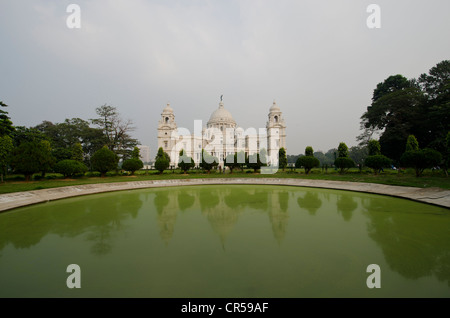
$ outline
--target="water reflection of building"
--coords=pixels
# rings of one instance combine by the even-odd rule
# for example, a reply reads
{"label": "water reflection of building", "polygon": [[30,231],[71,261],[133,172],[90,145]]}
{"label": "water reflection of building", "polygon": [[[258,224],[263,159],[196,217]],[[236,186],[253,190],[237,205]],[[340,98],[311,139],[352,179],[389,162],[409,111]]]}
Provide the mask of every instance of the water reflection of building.
{"label": "water reflection of building", "polygon": [[223,248],[225,248],[225,240],[236,224],[238,220],[238,216],[242,210],[240,209],[231,208],[227,203],[227,199],[232,192],[230,188],[223,188],[206,191],[201,191],[199,197],[202,208],[202,214],[206,216],[214,231],[214,232],[218,234]]}
{"label": "water reflection of building", "polygon": [[286,234],[288,223],[289,216],[288,211],[289,193],[286,191],[280,191],[272,190],[268,196],[269,210],[268,208],[269,220],[272,226],[272,230],[275,238],[280,245]]}
{"label": "water reflection of building", "polygon": [[177,216],[179,209],[176,191],[168,191],[164,189],[160,191],[156,191],[154,201],[157,211],[157,220],[161,238],[167,245],[173,235]]}
{"label": "water reflection of building", "polygon": [[165,190],[157,191],[154,200],[157,212],[158,225],[160,232],[160,236],[167,245],[174,233],[178,211],[185,211],[190,208],[199,209],[209,222],[214,232],[219,236],[222,245],[224,248],[226,239],[233,230],[237,223],[241,214],[247,209],[254,209],[263,213],[267,212],[269,217],[275,239],[280,243],[285,237],[289,216],[288,210],[289,192],[285,190],[271,190],[246,187],[233,186],[229,187],[207,187],[194,190],[177,189],[176,191],[169,191]]}

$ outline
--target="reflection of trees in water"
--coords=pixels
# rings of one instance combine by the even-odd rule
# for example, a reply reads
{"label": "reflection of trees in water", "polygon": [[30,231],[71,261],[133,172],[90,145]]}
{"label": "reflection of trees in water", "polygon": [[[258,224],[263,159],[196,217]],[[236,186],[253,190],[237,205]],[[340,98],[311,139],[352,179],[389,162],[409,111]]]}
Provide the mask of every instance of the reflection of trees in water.
{"label": "reflection of trees in water", "polygon": [[50,211],[42,208],[42,213],[31,213],[27,211],[30,208],[25,208],[21,211],[13,212],[7,212],[0,216],[0,249],[3,249],[6,245],[11,244],[17,249],[25,249],[30,247],[39,243],[43,237],[47,235],[52,228],[52,224],[48,222],[51,218]]}
{"label": "reflection of trees in water", "polygon": [[192,207],[195,201],[195,196],[190,194],[189,194],[187,190],[186,190],[183,189],[178,191],[178,201],[179,209],[182,211],[184,211]]}
{"label": "reflection of trees in water", "polygon": [[[392,270],[397,272],[406,278],[413,279],[434,275],[441,281],[445,281],[450,287],[450,240],[448,210],[398,199],[381,197],[379,198],[371,198],[363,201],[363,205],[370,220],[368,227],[369,236],[381,247],[386,261]],[[434,211],[426,215],[427,211]]]}
{"label": "reflection of trees in water", "polygon": [[352,217],[352,213],[358,206],[357,202],[354,201],[353,196],[352,194],[341,194],[343,195],[339,195],[339,198],[336,203],[338,212],[340,212],[342,216],[345,221],[350,221],[351,217]]}
{"label": "reflection of trees in water", "polygon": [[108,253],[112,246],[112,239],[123,231],[122,220],[130,216],[135,217],[142,205],[139,194],[131,192],[125,193],[115,193],[106,197],[90,199],[91,197],[72,199],[76,202],[62,204],[50,203],[46,206],[40,205],[18,210],[18,211],[0,215],[0,249],[10,243],[16,248],[28,248],[37,244],[48,234],[56,234],[62,237],[74,237],[85,234],[88,240],[94,242],[91,251],[98,255]]}
{"label": "reflection of trees in water", "polygon": [[315,215],[317,211],[321,206],[322,202],[317,192],[305,190],[307,191],[303,197],[298,197],[297,202],[299,207],[308,211],[309,211],[310,215]]}

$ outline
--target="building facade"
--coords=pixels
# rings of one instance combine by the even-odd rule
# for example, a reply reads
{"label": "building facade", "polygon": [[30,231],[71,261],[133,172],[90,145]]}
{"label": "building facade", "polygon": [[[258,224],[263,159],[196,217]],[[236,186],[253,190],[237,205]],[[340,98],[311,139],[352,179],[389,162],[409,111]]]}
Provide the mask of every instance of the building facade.
{"label": "building facade", "polygon": [[186,152],[186,155],[193,158],[197,166],[201,161],[202,148],[213,156],[218,158],[219,166],[223,166],[226,157],[237,152],[243,152],[248,155],[259,153],[264,149],[267,155],[269,165],[278,165],[278,150],[282,147],[287,150],[286,143],[286,125],[281,111],[275,101],[269,110],[268,120],[264,128],[248,128],[244,130],[242,127],[238,127],[236,122],[230,112],[225,108],[222,99],[218,108],[211,115],[205,127],[197,127],[201,125],[201,121],[194,121],[194,134],[189,133],[186,129],[180,129],[176,126],[174,111],[168,103],[163,110],[158,125],[158,149],[161,147],[170,157],[170,165],[175,168],[178,162],[179,154],[182,149]]}

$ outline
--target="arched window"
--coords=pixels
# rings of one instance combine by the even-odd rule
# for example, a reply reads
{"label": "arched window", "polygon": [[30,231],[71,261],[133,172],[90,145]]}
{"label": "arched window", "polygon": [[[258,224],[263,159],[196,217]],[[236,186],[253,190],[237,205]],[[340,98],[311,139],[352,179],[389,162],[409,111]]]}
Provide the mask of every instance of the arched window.
{"label": "arched window", "polygon": [[278,121],[278,116],[274,116],[274,119],[277,124]]}
{"label": "arched window", "polygon": [[165,119],[165,123],[168,123],[169,121],[169,117],[166,117]]}

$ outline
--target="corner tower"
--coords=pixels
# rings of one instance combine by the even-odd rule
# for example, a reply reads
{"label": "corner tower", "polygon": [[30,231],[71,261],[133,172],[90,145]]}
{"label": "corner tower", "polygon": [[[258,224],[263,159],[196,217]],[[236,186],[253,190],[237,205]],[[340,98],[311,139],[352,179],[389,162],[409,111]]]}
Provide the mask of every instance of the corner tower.
{"label": "corner tower", "polygon": [[268,141],[268,156],[270,157],[278,155],[278,150],[283,147],[287,153],[286,140],[286,125],[280,109],[274,100],[272,107],[270,107],[268,117],[268,121],[266,125]]}
{"label": "corner tower", "polygon": [[177,127],[173,110],[168,103],[161,114],[161,118],[158,123],[158,150],[161,146],[164,151],[168,153],[171,158],[171,162],[174,159],[172,154],[172,150],[175,149],[175,140],[171,138],[173,133],[176,133]]}

